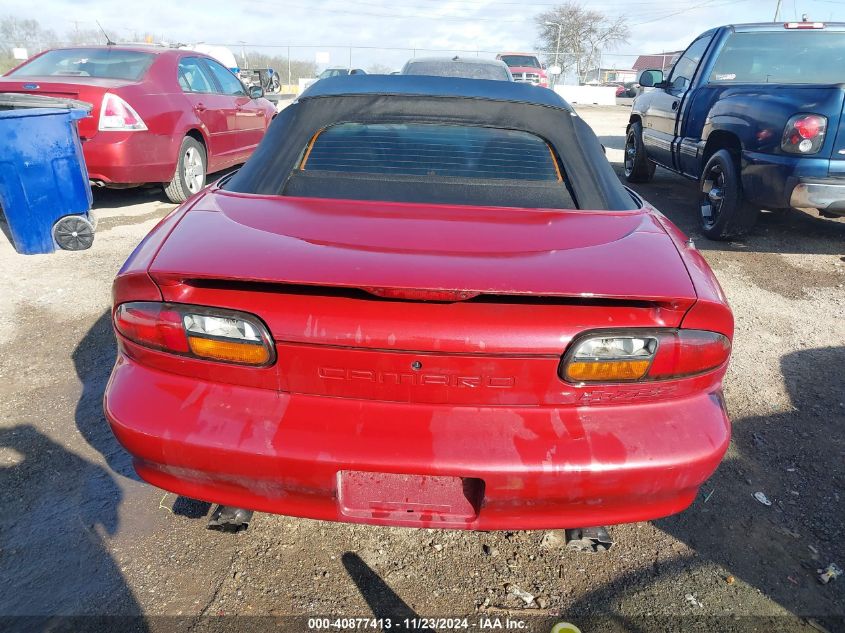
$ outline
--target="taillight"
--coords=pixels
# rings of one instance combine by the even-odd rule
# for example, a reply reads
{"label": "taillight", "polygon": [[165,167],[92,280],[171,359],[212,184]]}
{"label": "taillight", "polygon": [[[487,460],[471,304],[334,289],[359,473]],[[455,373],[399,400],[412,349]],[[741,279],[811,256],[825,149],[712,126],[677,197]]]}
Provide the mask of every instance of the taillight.
{"label": "taillight", "polygon": [[564,357],[560,369],[560,375],[564,380],[574,383],[601,382],[622,382],[662,380],[702,374],[722,366],[729,359],[731,344],[727,337],[719,333],[696,330],[661,330],[644,332],[594,332],[576,339]]}
{"label": "taillight", "polygon": [[118,96],[110,92],[106,92],[103,98],[101,106],[98,128],[101,131],[144,131],[148,129],[144,122],[135,110],[124,100]]}
{"label": "taillight", "polygon": [[820,150],[825,137],[827,126],[827,118],[823,116],[814,114],[798,114],[789,119],[784,131],[781,146],[785,152],[797,154],[814,154]]}
{"label": "taillight", "polygon": [[114,318],[115,328],[120,334],[136,344],[153,349],[206,360],[255,366],[270,365],[275,359],[275,349],[268,331],[261,321],[253,315],[235,311],[197,306],[151,302],[128,302],[120,305],[115,312]]}

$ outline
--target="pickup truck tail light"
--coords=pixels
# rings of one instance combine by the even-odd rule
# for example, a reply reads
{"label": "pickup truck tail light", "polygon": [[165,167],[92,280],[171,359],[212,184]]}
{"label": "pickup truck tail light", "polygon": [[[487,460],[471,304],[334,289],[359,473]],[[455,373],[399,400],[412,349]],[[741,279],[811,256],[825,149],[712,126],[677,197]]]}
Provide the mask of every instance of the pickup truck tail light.
{"label": "pickup truck tail light", "polygon": [[721,367],[729,359],[731,347],[729,339],[720,333],[696,330],[663,330],[644,332],[593,332],[576,339],[562,360],[560,371],[561,377],[570,383],[651,381],[680,378],[704,373]]}
{"label": "pickup truck tail light", "polygon": [[820,150],[824,140],[827,128],[827,118],[823,116],[814,114],[799,114],[790,118],[785,128],[781,146],[785,152],[796,154],[815,154]]}
{"label": "pickup truck tail light", "polygon": [[267,366],[275,360],[275,348],[267,329],[259,319],[253,315],[235,311],[199,306],[153,302],[130,302],[119,305],[114,315],[115,328],[123,336],[134,343],[146,347],[179,355],[214,361],[255,366]]}
{"label": "pickup truck tail light", "polygon": [[148,128],[136,111],[124,100],[115,94],[106,91],[101,104],[98,128],[101,131],[146,131]]}

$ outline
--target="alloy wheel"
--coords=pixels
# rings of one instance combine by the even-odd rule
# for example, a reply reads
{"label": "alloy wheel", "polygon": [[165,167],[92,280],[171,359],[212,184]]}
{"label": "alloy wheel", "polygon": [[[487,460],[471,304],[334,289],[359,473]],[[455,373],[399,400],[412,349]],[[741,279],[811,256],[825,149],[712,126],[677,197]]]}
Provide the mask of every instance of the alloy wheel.
{"label": "alloy wheel", "polygon": [[204,181],[205,173],[202,156],[198,150],[193,147],[188,147],[185,153],[183,162],[184,170],[184,177],[188,188],[191,193],[196,193],[202,188]]}

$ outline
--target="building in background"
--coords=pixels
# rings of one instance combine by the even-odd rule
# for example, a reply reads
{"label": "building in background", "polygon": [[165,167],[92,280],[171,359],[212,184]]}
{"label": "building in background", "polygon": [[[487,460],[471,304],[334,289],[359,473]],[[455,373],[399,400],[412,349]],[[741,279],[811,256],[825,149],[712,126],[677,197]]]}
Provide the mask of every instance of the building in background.
{"label": "building in background", "polygon": [[676,51],[657,54],[641,55],[637,58],[633,65],[633,69],[638,76],[643,70],[652,69],[659,69],[665,72],[672,68],[677,59],[682,55],[684,51]]}

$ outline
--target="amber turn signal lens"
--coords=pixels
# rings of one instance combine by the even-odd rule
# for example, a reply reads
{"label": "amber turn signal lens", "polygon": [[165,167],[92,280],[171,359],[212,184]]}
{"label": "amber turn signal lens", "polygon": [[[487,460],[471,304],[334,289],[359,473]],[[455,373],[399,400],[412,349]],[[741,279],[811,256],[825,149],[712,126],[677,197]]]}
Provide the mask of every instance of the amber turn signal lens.
{"label": "amber turn signal lens", "polygon": [[650,359],[646,360],[598,361],[577,361],[570,364],[566,371],[568,379],[574,382],[614,381],[637,380],[645,376],[650,364]]}
{"label": "amber turn signal lens", "polygon": [[270,359],[269,350],[261,344],[226,341],[190,336],[189,341],[190,351],[197,357],[213,360],[253,365],[265,365]]}
{"label": "amber turn signal lens", "polygon": [[708,331],[675,329],[641,330],[633,329],[626,331],[593,332],[577,339],[563,358],[559,370],[562,379],[574,383],[619,382],[649,380],[667,380],[693,376],[724,368],[730,356],[731,342],[724,334]]}

